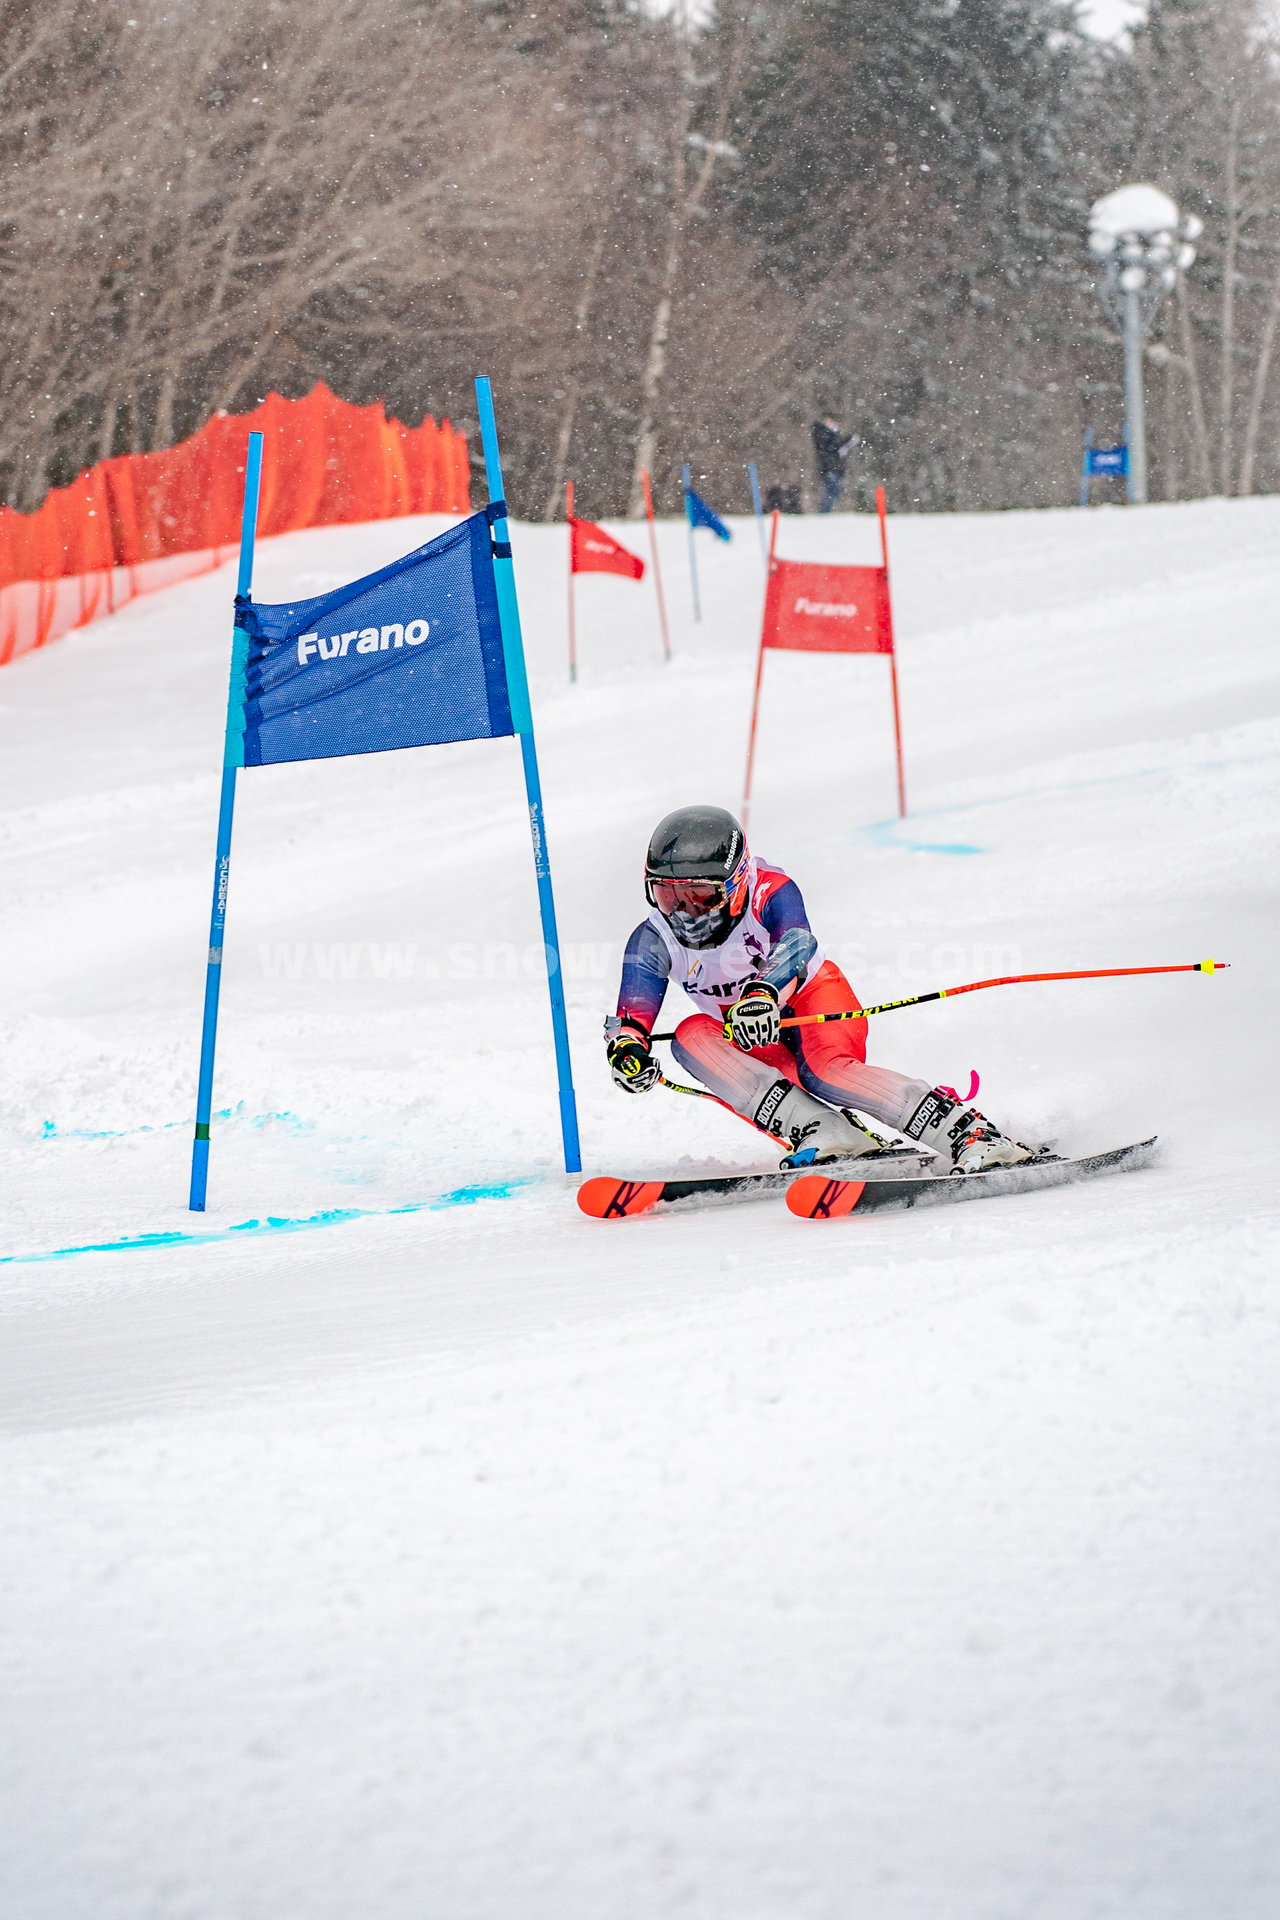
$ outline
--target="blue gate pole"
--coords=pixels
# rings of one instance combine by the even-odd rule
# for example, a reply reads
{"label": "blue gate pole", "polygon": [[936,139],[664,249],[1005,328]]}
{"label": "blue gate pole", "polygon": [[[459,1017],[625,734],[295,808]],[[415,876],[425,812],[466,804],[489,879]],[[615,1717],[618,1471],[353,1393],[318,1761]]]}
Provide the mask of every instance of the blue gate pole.
{"label": "blue gate pole", "polygon": [[1092,432],[1090,427],[1085,430],[1079,505],[1084,508],[1089,506],[1090,458],[1092,447]]}
{"label": "blue gate pole", "polygon": [[746,463],[750,483],[754,514],[756,518],[762,557],[767,572],[768,561],[762,498],[759,481],[757,463],[753,460]]}
{"label": "blue gate pole", "polygon": [[[512,721],[521,745],[543,935],[554,1038],[565,1168],[567,1173],[581,1172],[581,1155],[555,907],[519,611],[506,515],[493,521],[492,538],[497,551],[493,563]],[[475,383],[488,490],[491,504],[504,501],[503,478],[490,381],[478,376]]]}
{"label": "blue gate pole", "polygon": [[701,613],[696,558],[695,531],[689,500],[691,488],[691,469],[687,463],[682,466],[682,483],[688,529],[689,561],[694,618],[697,623],[701,621]]}
{"label": "blue gate pole", "polygon": [[[205,995],[189,1203],[189,1210],[204,1211],[206,1199],[214,1066],[237,769],[244,764],[244,707],[248,636],[236,622],[233,635]],[[237,589],[237,596],[247,596],[251,589],[263,446],[263,434],[252,431],[248,440]]]}

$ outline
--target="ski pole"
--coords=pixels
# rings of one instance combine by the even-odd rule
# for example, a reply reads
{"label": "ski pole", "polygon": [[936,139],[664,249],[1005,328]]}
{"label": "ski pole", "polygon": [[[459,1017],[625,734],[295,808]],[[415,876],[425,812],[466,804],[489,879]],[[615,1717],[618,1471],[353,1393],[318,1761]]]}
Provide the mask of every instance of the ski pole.
{"label": "ski pole", "polygon": [[[1230,963],[1208,959],[1201,962],[1167,966],[1043,973],[993,978],[929,992],[864,1008],[820,1014],[782,1016],[781,1024],[785,1027],[870,1017],[885,1012],[932,1002],[991,987],[1023,983],[1192,972],[1212,973],[1229,969]],[[674,1032],[652,1034],[651,1041],[669,1041],[675,1038]]]}
{"label": "ski pole", "polygon": [[[750,1118],[741,1114],[718,1096],[705,1089],[699,1088],[676,1082],[659,1073],[658,1084],[673,1092],[712,1101],[737,1118]],[[776,1142],[777,1138],[751,1119],[750,1123],[766,1138]],[[652,1036],[660,1039],[666,1036]]]}

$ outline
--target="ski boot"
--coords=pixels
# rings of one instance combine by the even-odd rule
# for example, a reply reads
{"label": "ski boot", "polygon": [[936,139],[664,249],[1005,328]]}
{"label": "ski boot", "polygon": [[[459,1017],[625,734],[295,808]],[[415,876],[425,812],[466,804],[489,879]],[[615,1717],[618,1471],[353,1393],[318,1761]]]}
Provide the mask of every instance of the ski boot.
{"label": "ski boot", "polygon": [[1032,1150],[1007,1137],[974,1108],[943,1089],[937,1087],[925,1097],[902,1129],[905,1135],[951,1163],[952,1172],[966,1174],[1019,1164],[1035,1157]]}
{"label": "ski boot", "polygon": [[790,1151],[780,1164],[783,1169],[812,1165],[884,1150],[885,1143],[858,1122],[848,1110],[830,1108],[788,1080],[780,1079],[770,1088],[754,1114],[755,1124],[789,1145]]}

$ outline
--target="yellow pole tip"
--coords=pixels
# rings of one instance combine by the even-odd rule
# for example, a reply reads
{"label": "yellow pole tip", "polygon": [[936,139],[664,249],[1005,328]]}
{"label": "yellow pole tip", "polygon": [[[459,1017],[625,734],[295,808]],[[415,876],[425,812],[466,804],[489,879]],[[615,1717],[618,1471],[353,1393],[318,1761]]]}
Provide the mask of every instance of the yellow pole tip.
{"label": "yellow pole tip", "polygon": [[1216,962],[1211,958],[1199,963],[1199,970],[1211,974],[1219,970],[1229,970],[1230,963]]}

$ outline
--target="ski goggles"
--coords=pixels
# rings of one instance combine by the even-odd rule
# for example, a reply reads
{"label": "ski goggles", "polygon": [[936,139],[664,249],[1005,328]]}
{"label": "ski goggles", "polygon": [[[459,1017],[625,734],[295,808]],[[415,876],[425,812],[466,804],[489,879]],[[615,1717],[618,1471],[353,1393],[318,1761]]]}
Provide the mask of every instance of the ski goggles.
{"label": "ski goggles", "polygon": [[694,919],[728,908],[728,896],[725,882],[716,880],[670,879],[647,876],[645,886],[646,900],[667,919],[678,913]]}

